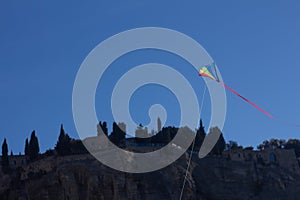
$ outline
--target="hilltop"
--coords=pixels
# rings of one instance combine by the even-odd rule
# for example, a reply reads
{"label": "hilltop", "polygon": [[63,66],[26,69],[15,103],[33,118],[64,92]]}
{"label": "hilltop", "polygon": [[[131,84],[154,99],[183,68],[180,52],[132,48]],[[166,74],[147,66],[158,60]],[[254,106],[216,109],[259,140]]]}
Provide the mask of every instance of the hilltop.
{"label": "hilltop", "polygon": [[[167,167],[158,171],[144,174],[130,174],[116,171],[105,166],[88,154],[65,156],[49,156],[34,162],[19,167],[7,174],[0,173],[0,191],[1,199],[33,199],[41,200],[54,199],[58,200],[63,199],[142,199],[146,200],[167,199],[179,199],[187,165],[189,154],[185,153],[179,160]],[[228,152],[222,155],[212,155],[200,160],[194,152],[192,159],[191,166],[187,178],[187,180],[182,199],[197,200],[211,199],[297,199],[300,188],[300,176],[299,165],[296,170],[282,167],[277,161],[271,161],[264,157],[262,163],[255,160],[239,159],[234,159],[228,158]],[[276,150],[276,154],[281,153],[289,156],[297,164],[295,153],[291,150]],[[268,151],[261,151],[260,154],[267,153],[271,153]],[[230,153],[234,154],[238,151],[231,151]]]}
{"label": "hilltop", "polygon": [[[267,140],[258,146],[256,151],[253,147],[240,147],[237,142],[230,141],[226,144],[223,133],[208,156],[202,159],[198,159],[198,152],[206,134],[201,120],[199,129],[193,131],[188,129],[187,134],[195,134],[195,142],[177,161],[166,167],[157,171],[141,174],[133,174],[116,171],[104,165],[91,156],[81,141],[70,138],[62,126],[56,146],[42,154],[39,151],[38,139],[34,130],[31,135],[30,140],[26,139],[24,155],[8,155],[8,146],[6,140],[3,141],[0,172],[0,195],[2,200],[11,199],[25,200],[30,199],[36,200],[89,199],[105,200],[110,199],[142,199],[146,200],[169,199],[179,199],[183,185],[190,156],[192,156],[191,162],[187,172],[186,182],[183,192],[183,199],[191,200],[238,199],[299,199],[298,194],[300,190],[300,141],[296,139],[291,139],[287,141],[275,139]],[[172,127],[164,127],[157,133],[149,138],[125,138],[126,133],[114,123],[114,129],[109,136],[105,123],[100,122],[97,128],[101,127],[104,134],[98,129],[98,135],[90,138],[86,138],[86,142],[90,142],[95,144],[93,151],[105,154],[104,147],[97,145],[96,141],[101,137],[106,137],[117,146],[131,152],[147,152],[154,151],[169,143],[176,134],[178,128]],[[140,126],[136,134],[144,135],[148,134],[147,129]]]}

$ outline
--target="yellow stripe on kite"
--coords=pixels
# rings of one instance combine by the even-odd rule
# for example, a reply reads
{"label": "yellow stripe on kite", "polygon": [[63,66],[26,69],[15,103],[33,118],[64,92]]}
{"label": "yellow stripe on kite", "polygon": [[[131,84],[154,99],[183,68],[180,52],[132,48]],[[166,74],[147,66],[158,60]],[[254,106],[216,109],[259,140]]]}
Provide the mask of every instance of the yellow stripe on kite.
{"label": "yellow stripe on kite", "polygon": [[202,67],[200,70],[199,74],[202,76],[205,76],[214,80],[216,80],[216,79],[209,71],[206,67]]}

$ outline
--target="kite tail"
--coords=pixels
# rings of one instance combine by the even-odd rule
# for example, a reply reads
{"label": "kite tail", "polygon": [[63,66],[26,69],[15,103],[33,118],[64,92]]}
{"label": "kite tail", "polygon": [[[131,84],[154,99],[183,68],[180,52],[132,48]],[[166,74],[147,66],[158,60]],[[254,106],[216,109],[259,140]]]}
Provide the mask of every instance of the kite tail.
{"label": "kite tail", "polygon": [[237,92],[228,86],[224,83],[220,81],[217,74],[216,65],[214,65],[214,69],[217,77],[216,79],[209,71],[206,67],[202,67],[199,72],[199,76],[207,77],[215,81],[216,81],[222,86],[234,94],[242,99],[267,116],[271,119],[275,120],[283,124],[285,124],[291,126],[300,127],[300,124],[297,124],[291,123],[287,121],[279,119],[274,117],[269,113],[258,106],[254,103],[249,100],[241,95]]}
{"label": "kite tail", "polygon": [[241,95],[237,92],[228,86],[224,83],[223,82],[219,82],[219,84],[223,86],[234,94],[241,98],[248,103],[254,107],[258,110],[265,114],[267,116],[272,119],[276,119],[273,116],[266,111],[261,108],[246,98]]}
{"label": "kite tail", "polygon": [[241,98],[248,103],[263,113],[270,118],[280,123],[287,125],[296,127],[300,127],[300,124],[297,124],[286,121],[275,117],[270,114],[266,111],[261,108],[246,98],[241,95],[237,92],[228,86],[224,83],[223,82],[219,82],[219,84],[223,86],[230,91],[236,95]]}

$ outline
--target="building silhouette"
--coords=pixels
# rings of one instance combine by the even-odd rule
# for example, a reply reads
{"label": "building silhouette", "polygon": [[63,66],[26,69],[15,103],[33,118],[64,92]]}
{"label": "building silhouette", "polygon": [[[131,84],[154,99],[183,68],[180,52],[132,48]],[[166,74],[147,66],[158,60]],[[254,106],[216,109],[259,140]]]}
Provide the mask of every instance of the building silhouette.
{"label": "building silhouette", "polygon": [[160,132],[162,129],[161,119],[158,117],[157,122],[157,132]]}

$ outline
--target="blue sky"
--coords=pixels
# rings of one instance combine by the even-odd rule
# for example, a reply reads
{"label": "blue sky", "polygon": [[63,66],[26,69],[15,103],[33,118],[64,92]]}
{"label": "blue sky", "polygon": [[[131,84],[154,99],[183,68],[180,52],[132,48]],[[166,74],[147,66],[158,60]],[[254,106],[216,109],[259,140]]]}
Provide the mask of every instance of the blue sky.
{"label": "blue sky", "polygon": [[[187,3],[180,1],[109,1],[105,2],[95,1],[84,2],[80,1],[11,1],[1,2],[0,15],[0,141],[6,136],[10,148],[16,153],[23,152],[25,139],[29,136],[32,130],[36,130],[42,151],[54,146],[58,137],[60,124],[63,123],[67,132],[73,137],[78,138],[72,116],[72,89],[77,71],[85,57],[97,44],[111,36],[125,30],[138,27],[155,26],[173,29],[184,33],[198,41],[208,52],[217,63],[225,82],[230,86],[275,116],[291,122],[300,123],[300,86],[298,77],[300,72],[300,5],[299,1],[191,1]],[[235,140],[245,146],[251,145],[255,146],[263,140],[270,138],[299,138],[300,128],[287,126],[271,120],[230,93],[227,93],[228,109],[226,123],[223,131],[226,140]],[[112,121],[111,115],[107,109],[111,90],[123,71],[118,68],[126,62],[126,69],[136,65],[151,62],[163,63],[173,67],[189,78],[195,90],[202,94],[204,83],[191,69],[189,65],[175,56],[162,52],[149,50],[127,55],[119,59],[113,64],[99,84],[96,99],[99,119]],[[178,121],[178,103],[172,94],[165,89],[154,85],[139,89],[132,98],[131,114],[135,120],[146,124],[149,120],[147,115],[149,106],[154,103],[161,103],[171,115],[166,123],[176,125]],[[208,96],[206,97],[203,120],[208,124],[210,107]],[[142,99],[144,104],[138,104]]]}

